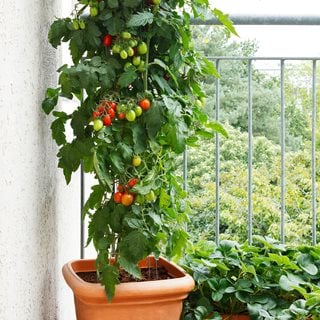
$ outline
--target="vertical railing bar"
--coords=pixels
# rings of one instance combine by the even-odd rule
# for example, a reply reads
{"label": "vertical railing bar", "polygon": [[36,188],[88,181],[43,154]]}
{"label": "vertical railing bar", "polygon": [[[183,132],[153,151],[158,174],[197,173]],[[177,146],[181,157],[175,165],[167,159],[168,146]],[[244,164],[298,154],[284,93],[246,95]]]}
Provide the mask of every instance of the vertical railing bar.
{"label": "vertical railing bar", "polygon": [[188,185],[187,181],[188,177],[188,171],[187,173],[188,167],[187,169],[188,165],[187,158],[188,155],[187,146],[185,150],[184,149],[183,158],[183,188],[186,192],[187,191]]}
{"label": "vertical railing bar", "polygon": [[[215,240],[217,245],[219,244],[220,240],[220,144],[219,135],[217,132],[215,135],[215,143],[216,147],[215,154],[215,182],[216,186],[215,195],[215,209],[216,207],[215,214]],[[216,81],[216,110],[215,115],[216,121],[219,121],[220,117],[220,80],[217,76]],[[218,73],[220,74],[220,61],[218,58],[216,61],[216,68]]]}
{"label": "vertical railing bar", "polygon": [[316,212],[317,208],[316,197],[316,60],[313,60],[312,73],[312,148],[311,153],[312,151],[312,245],[316,245],[317,240],[316,239]]}
{"label": "vertical railing bar", "polygon": [[80,195],[80,258],[83,259],[85,254],[84,255],[85,239],[84,241],[85,235],[85,222],[83,218],[82,220],[82,211],[84,206],[85,196],[85,179],[83,166],[83,162],[81,160],[80,171],[80,190],[81,188]]}
{"label": "vertical railing bar", "polygon": [[280,231],[280,241],[283,245],[285,241],[285,213],[286,209],[285,198],[286,193],[285,178],[286,180],[285,173],[286,175],[285,168],[285,105],[284,82],[284,59],[282,59],[281,62],[281,77],[280,81],[281,81],[280,85],[281,105],[281,138],[280,136],[281,142],[281,208]]}
{"label": "vertical railing bar", "polygon": [[252,226],[253,214],[252,191],[252,159],[253,147],[252,120],[252,59],[249,59],[248,62],[248,240],[249,244],[252,244]]}

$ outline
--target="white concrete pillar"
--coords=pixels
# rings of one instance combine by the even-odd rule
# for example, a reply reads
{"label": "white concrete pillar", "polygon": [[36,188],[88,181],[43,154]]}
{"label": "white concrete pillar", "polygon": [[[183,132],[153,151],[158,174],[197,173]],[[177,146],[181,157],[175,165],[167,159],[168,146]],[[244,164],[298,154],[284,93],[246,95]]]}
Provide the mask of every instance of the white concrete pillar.
{"label": "white concrete pillar", "polygon": [[56,83],[56,71],[60,56],[48,45],[47,38],[48,28],[55,16],[62,16],[60,0],[1,0],[0,6],[0,171],[0,320],[45,320],[49,319],[68,320],[75,319],[71,292],[65,284],[61,274],[62,264],[68,260],[79,257],[79,185],[77,181],[66,187],[61,170],[56,168],[56,145],[52,142],[48,119],[41,110],[41,102],[44,96],[45,88]]}

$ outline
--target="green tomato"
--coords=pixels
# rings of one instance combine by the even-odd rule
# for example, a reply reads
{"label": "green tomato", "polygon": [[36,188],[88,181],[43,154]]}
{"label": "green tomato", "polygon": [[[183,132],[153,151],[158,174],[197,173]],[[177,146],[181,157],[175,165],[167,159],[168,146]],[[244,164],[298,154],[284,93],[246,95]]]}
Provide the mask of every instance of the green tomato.
{"label": "green tomato", "polygon": [[131,122],[135,121],[136,117],[136,115],[134,111],[132,110],[128,110],[130,111],[127,111],[125,115],[127,120],[130,122]]}
{"label": "green tomato", "polygon": [[140,56],[134,56],[132,61],[133,65],[138,66],[140,65],[141,61],[141,60]]}
{"label": "green tomato", "polygon": [[154,202],[156,199],[156,197],[153,190],[152,190],[147,194],[145,196],[145,200],[149,202]]}
{"label": "green tomato", "polygon": [[152,0],[154,5],[159,5],[161,2],[161,0]]}
{"label": "green tomato", "polygon": [[128,55],[126,51],[125,50],[121,50],[120,55],[121,58],[123,59],[127,59]]}
{"label": "green tomato", "polygon": [[112,48],[112,52],[115,53],[120,53],[121,49],[121,47],[117,44],[115,44]]}
{"label": "green tomato", "polygon": [[132,160],[132,165],[136,167],[140,166],[142,161],[140,156],[136,155],[135,155]]}
{"label": "green tomato", "polygon": [[142,60],[139,65],[137,69],[139,69],[137,70],[141,72],[145,71],[145,62]]}
{"label": "green tomato", "polygon": [[86,25],[84,21],[82,20],[80,20],[79,23],[80,30],[81,28],[82,30],[85,29]]}
{"label": "green tomato", "polygon": [[135,47],[136,45],[136,40],[132,39],[130,39],[129,42],[129,46],[131,47]]}
{"label": "green tomato", "polygon": [[141,116],[143,111],[141,107],[140,106],[136,106],[134,109],[134,111],[137,117]]}
{"label": "green tomato", "polygon": [[134,51],[132,47],[129,47],[126,51],[129,57],[135,56],[134,55]]}
{"label": "green tomato", "polygon": [[131,38],[131,34],[128,32],[122,32],[121,35],[122,38],[126,40],[132,39]]}
{"label": "green tomato", "polygon": [[103,127],[103,121],[100,119],[95,119],[93,123],[93,127],[95,131],[98,131],[102,129]]}
{"label": "green tomato", "polygon": [[146,54],[148,49],[147,48],[147,44],[145,42],[141,42],[138,46],[137,49],[138,53],[142,55]]}
{"label": "green tomato", "polygon": [[204,107],[203,106],[202,102],[200,102],[202,101],[198,99],[195,101],[195,105],[200,108]]}
{"label": "green tomato", "polygon": [[129,62],[126,62],[124,66],[124,70],[128,70],[132,65],[132,63],[128,61]]}
{"label": "green tomato", "polygon": [[144,202],[144,196],[140,194],[137,194],[135,198],[135,203],[142,205]]}
{"label": "green tomato", "polygon": [[79,22],[77,20],[73,20],[72,22],[73,28],[74,30],[78,30],[80,26],[79,27]]}
{"label": "green tomato", "polygon": [[99,9],[95,7],[91,7],[90,10],[90,15],[93,17],[97,16],[99,12],[98,10]]}

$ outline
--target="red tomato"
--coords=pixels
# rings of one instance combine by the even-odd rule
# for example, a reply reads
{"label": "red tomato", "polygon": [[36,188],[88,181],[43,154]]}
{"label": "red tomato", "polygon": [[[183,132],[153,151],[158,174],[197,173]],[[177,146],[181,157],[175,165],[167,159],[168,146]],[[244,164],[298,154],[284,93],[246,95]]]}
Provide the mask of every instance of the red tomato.
{"label": "red tomato", "polygon": [[122,193],[123,191],[124,193],[125,189],[123,185],[119,184],[117,187],[117,190]]}
{"label": "red tomato", "polygon": [[117,108],[117,103],[113,102],[112,105],[112,107],[116,112]]}
{"label": "red tomato", "polygon": [[120,204],[121,202],[121,201],[123,194],[120,192],[116,192],[114,195],[114,202]]}
{"label": "red tomato", "polygon": [[129,206],[133,203],[134,199],[134,196],[132,194],[128,193],[124,193],[121,198],[121,203],[125,206]]}
{"label": "red tomato", "polygon": [[119,113],[118,116],[118,118],[121,120],[125,119],[125,113],[121,112],[123,113]]}
{"label": "red tomato", "polygon": [[105,109],[103,106],[98,106],[97,110],[100,114],[104,113]]}
{"label": "red tomato", "polygon": [[130,188],[133,188],[136,184],[138,182],[138,178],[133,178],[129,180],[128,185]]}
{"label": "red tomato", "polygon": [[115,110],[111,108],[110,107],[107,111],[108,115],[113,119],[115,116]]}
{"label": "red tomato", "polygon": [[149,99],[145,98],[139,101],[139,105],[143,110],[147,110],[149,109],[151,104]]}
{"label": "red tomato", "polygon": [[111,35],[109,34],[108,34],[104,36],[102,41],[103,45],[107,47],[111,46],[112,42],[112,38],[113,39]]}
{"label": "red tomato", "polygon": [[94,111],[92,114],[92,116],[94,119],[100,116],[100,113],[98,111]]}
{"label": "red tomato", "polygon": [[105,115],[107,116],[104,116],[102,120],[103,120],[103,124],[106,126],[110,126],[112,122],[110,115]]}

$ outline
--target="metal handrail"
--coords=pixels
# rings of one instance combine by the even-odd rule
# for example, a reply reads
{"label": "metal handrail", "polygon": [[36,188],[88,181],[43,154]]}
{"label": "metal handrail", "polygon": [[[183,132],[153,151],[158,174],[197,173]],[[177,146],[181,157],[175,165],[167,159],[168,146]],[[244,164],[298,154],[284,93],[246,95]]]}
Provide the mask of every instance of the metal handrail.
{"label": "metal handrail", "polygon": [[[248,15],[232,14],[228,16],[234,25],[290,25],[309,26],[313,26],[320,25],[320,15]],[[222,23],[218,19],[214,18],[208,20],[194,19],[191,20],[191,24],[196,25],[219,25]]]}

